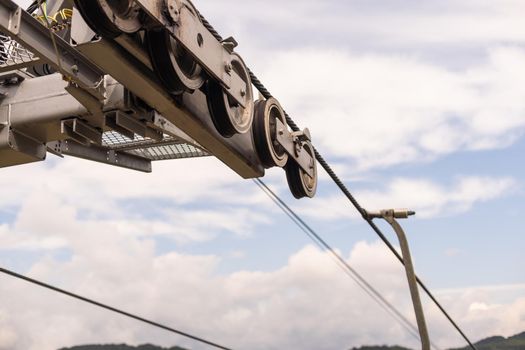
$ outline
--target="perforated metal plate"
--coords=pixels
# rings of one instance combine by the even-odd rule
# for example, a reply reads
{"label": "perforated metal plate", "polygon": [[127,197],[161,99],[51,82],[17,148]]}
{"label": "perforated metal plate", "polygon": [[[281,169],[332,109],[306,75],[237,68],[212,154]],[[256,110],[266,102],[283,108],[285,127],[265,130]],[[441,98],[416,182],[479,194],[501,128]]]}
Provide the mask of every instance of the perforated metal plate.
{"label": "perforated metal plate", "polygon": [[25,68],[36,64],[40,60],[33,53],[26,49],[21,45],[10,37],[1,33],[0,34],[0,72]]}
{"label": "perforated metal plate", "polygon": [[136,135],[133,140],[126,137],[116,132],[111,131],[103,134],[103,146],[110,149],[122,151],[155,161],[160,160],[178,159],[209,156],[209,154],[201,149],[176,138],[166,135],[162,141],[158,141]]}

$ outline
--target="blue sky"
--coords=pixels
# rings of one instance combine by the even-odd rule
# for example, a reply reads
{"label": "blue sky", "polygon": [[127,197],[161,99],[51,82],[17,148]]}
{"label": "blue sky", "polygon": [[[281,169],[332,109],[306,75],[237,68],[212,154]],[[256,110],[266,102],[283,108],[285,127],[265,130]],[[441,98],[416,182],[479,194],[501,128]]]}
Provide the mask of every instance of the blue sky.
{"label": "blue sky", "polygon": [[[278,1],[195,0],[195,4],[224,36],[233,35],[240,43],[239,52],[299,125],[311,128],[314,142],[366,208],[409,207],[419,214],[403,223],[410,240],[417,271],[471,338],[479,339],[496,334],[511,335],[525,330],[525,283],[522,222],[525,170],[521,162],[525,149],[525,30],[521,19],[525,4],[517,0],[409,1]],[[62,160],[49,155],[47,162],[2,169],[3,193],[0,199],[0,264],[240,349],[342,349],[365,344],[400,344],[417,348],[417,342],[362,293],[250,180],[243,180],[213,158],[155,163],[153,174],[147,175],[73,159]],[[0,312],[0,349],[52,349],[82,343],[120,342],[199,346],[2,277]],[[264,180],[376,287],[413,320],[408,292],[401,267],[324,174],[316,199],[296,201],[288,194],[283,171],[269,170]],[[442,348],[464,344],[431,303],[424,299],[432,339]],[[391,241],[396,241],[388,226],[381,224]]]}

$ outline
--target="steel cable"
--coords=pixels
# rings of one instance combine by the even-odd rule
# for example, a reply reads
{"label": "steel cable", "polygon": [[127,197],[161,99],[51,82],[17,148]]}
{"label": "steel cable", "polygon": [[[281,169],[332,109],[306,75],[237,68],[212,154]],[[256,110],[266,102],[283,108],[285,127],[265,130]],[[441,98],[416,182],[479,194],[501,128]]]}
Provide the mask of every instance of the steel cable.
{"label": "steel cable", "polygon": [[26,276],[17,273],[7,269],[0,267],[0,273],[8,275],[53,291],[87,303],[113,312],[136,320],[150,325],[185,337],[199,342],[219,349],[228,350],[232,350],[232,349],[207,340],[203,338],[196,336],[190,334],[168,326],[161,324],[122,310],[93,300],[51,285]]}
{"label": "steel cable", "polygon": [[[387,246],[400,262],[404,265],[404,261],[402,257],[382,232],[375,224],[372,220],[367,217],[366,211],[355,198],[328,163],[314,146],[314,152],[316,159],[333,181],[357,210],[364,219]],[[420,286],[443,314],[463,338],[473,350],[477,350],[476,346],[474,345],[435,297],[420,278],[416,275],[416,280]],[[271,93],[250,69],[248,69],[252,83],[262,95],[267,99],[273,96]],[[217,40],[222,41],[222,37],[206,19],[199,13],[201,20],[204,25],[214,36]],[[292,119],[285,111],[285,115],[287,123],[293,131],[299,131],[300,129],[296,123]]]}
{"label": "steel cable", "polygon": [[260,179],[254,179],[255,184],[304,232],[321,250],[329,252],[335,263],[369,296],[384,310],[390,315],[417,340],[420,340],[417,328],[378,291],[348,263],[301,218],[273,191]]}

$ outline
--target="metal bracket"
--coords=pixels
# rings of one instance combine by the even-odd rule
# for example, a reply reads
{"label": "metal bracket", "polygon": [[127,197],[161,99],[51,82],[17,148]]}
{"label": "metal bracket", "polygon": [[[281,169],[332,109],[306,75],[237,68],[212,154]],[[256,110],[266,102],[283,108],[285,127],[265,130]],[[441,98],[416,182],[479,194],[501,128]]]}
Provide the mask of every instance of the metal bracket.
{"label": "metal bracket", "polygon": [[10,15],[9,17],[8,26],[9,30],[11,31],[13,35],[18,35],[20,31],[21,20],[22,12],[23,11],[21,7],[17,7]]}
{"label": "metal bracket", "polygon": [[178,22],[180,18],[180,14],[179,9],[180,7],[179,0],[164,0],[165,2],[165,12],[168,17],[168,18],[172,24]]}
{"label": "metal bracket", "polygon": [[152,128],[147,125],[143,122],[137,119],[132,116],[117,110],[118,111],[113,111],[106,114],[106,125],[110,128],[131,139],[133,139],[135,134],[153,139],[157,141],[163,141],[163,132]]}
{"label": "metal bracket", "polygon": [[19,71],[13,70],[4,73],[0,73],[0,81],[8,84],[9,85],[17,85],[19,84],[26,79],[26,75]]}
{"label": "metal bracket", "polygon": [[307,129],[301,132],[290,132],[283,122],[276,118],[276,127],[277,131],[276,136],[277,141],[285,150],[309,176],[313,178],[315,176],[314,167],[315,166],[314,157],[304,150],[303,145],[304,142],[311,142],[310,131]]}
{"label": "metal bracket", "polygon": [[163,27],[171,25],[170,21],[165,15],[165,5],[164,1],[154,0],[135,0],[135,3],[138,4],[145,13],[150,21],[147,25],[150,28]]}
{"label": "metal bracket", "polygon": [[0,167],[4,167],[9,166],[44,160],[46,156],[46,149],[43,143],[41,143],[13,129],[8,124],[0,124]]}
{"label": "metal bracket", "polygon": [[97,162],[120,167],[147,173],[152,172],[151,160],[147,159],[127,153],[108,149],[93,145],[89,146],[85,146],[73,141],[55,141],[47,143],[47,148],[51,150],[53,154],[61,154]]}
{"label": "metal bracket", "polygon": [[164,133],[176,138],[201,150],[207,153],[208,151],[198,143],[192,138],[156,111],[152,110],[149,114],[148,124],[151,124],[154,128],[158,129]]}
{"label": "metal bracket", "polygon": [[[77,86],[70,81],[68,85],[65,89],[68,93],[76,99],[80,104],[86,108],[90,115],[90,120],[94,125],[99,126],[96,122],[100,120],[103,116],[102,109],[104,103],[90,94],[85,90]],[[105,85],[105,77],[104,79],[104,87]]]}
{"label": "metal bracket", "polygon": [[133,140],[135,136],[135,132],[128,129],[122,126],[119,117],[122,112],[118,111],[114,111],[107,113],[105,117],[105,125],[112,130],[131,140]]}
{"label": "metal bracket", "polygon": [[394,230],[398,238],[400,244],[407,278],[413,305],[415,313],[423,350],[430,350],[430,341],[427,327],[419,293],[416,276],[409,247],[408,240],[404,231],[396,219],[405,219],[415,214],[415,212],[405,209],[391,209],[387,210],[382,210],[379,212],[366,212],[368,219],[378,218],[382,218],[390,224]]}
{"label": "metal bracket", "polygon": [[225,39],[221,42],[223,46],[230,54],[234,52],[234,49],[238,46],[238,42],[232,37],[231,36]]}
{"label": "metal bracket", "polygon": [[204,25],[201,21],[197,13],[193,10],[192,5],[183,1],[171,1],[169,6],[179,6],[171,11],[173,13],[177,12],[178,21],[175,26],[171,25],[167,20],[165,15],[166,11],[165,2],[160,0],[136,0],[137,3],[153,21],[156,25],[172,29],[170,32],[173,36],[195,59],[212,77],[221,82],[227,94],[243,107],[245,107],[245,99],[242,92],[247,90],[246,82],[231,68],[231,56],[232,48],[236,46],[236,42],[227,40],[222,43],[217,40]]}
{"label": "metal bracket", "polygon": [[88,146],[92,143],[101,144],[102,142],[102,132],[92,127],[78,119],[74,118],[75,119],[67,119],[61,121],[61,133],[65,135],[65,136],[74,140],[81,144]]}

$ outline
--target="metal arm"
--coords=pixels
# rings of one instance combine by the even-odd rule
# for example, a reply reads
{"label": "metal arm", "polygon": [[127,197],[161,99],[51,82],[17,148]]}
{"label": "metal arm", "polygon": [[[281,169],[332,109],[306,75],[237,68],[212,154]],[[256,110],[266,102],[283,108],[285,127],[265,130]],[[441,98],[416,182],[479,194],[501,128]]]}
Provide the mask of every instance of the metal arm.
{"label": "metal arm", "polygon": [[404,231],[396,219],[405,219],[412,215],[415,215],[415,212],[407,210],[397,210],[391,209],[389,210],[382,210],[379,212],[367,212],[367,214],[370,219],[377,218],[382,218],[390,224],[394,230],[398,238],[400,245],[411,296],[415,313],[423,350],[430,350],[430,343],[428,331],[421,302],[415,273],[408,242]]}

